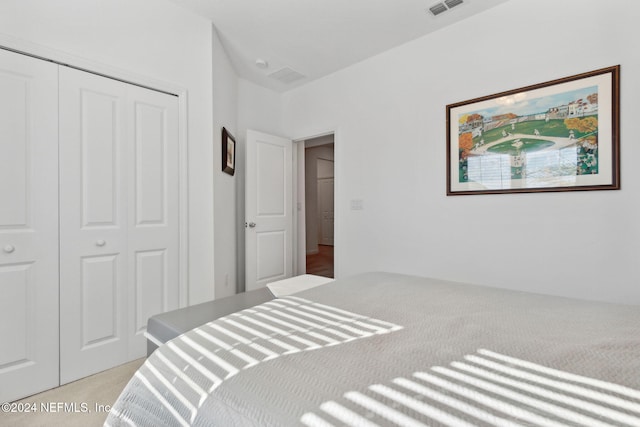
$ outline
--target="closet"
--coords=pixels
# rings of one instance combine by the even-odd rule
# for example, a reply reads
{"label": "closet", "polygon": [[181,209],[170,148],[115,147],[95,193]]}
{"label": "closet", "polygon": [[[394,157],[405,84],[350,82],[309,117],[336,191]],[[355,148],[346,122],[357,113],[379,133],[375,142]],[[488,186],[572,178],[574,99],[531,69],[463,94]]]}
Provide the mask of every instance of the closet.
{"label": "closet", "polygon": [[175,96],[5,50],[0,50],[0,385],[0,401],[10,401],[42,391],[118,365],[145,355],[144,332],[148,316],[179,307],[179,201],[178,100]]}

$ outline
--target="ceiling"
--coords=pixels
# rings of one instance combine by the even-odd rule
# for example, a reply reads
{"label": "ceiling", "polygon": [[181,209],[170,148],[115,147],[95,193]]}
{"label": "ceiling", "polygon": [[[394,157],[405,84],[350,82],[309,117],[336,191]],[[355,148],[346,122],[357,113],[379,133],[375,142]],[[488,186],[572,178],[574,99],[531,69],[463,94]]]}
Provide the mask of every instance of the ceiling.
{"label": "ceiling", "polygon": [[[279,92],[283,92],[324,76],[486,10],[509,0],[407,0],[169,0],[211,20],[238,75],[257,84]],[[428,8],[444,2],[448,4],[461,3],[434,17]],[[257,59],[267,62],[266,69],[256,66]]]}

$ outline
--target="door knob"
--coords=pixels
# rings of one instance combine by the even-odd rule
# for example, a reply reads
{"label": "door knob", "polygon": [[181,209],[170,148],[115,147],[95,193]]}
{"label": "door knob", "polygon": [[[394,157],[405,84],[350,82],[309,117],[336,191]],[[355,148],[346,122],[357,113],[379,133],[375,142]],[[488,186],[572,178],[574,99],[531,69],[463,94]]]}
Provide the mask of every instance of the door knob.
{"label": "door knob", "polygon": [[3,248],[4,252],[9,253],[11,253],[15,251],[15,247],[13,245],[9,244]]}
{"label": "door knob", "polygon": [[249,228],[255,228],[257,224],[253,222],[249,222],[248,224]]}
{"label": "door knob", "polygon": [[106,241],[101,239],[99,240],[97,240],[95,244],[100,247],[104,246],[106,243]]}

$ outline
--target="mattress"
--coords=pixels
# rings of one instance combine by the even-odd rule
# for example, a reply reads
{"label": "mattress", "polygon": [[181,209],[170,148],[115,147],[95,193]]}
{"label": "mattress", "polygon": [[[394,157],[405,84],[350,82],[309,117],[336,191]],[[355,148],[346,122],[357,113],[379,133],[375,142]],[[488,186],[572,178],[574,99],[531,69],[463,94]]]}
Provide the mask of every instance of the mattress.
{"label": "mattress", "polygon": [[640,426],[640,310],[635,306],[615,305],[526,293],[388,273],[370,273],[340,280],[293,295],[283,297],[226,316],[189,331],[159,348],[132,378],[113,407],[104,425],[113,426],[334,426],[399,426],[539,425],[558,426]]}

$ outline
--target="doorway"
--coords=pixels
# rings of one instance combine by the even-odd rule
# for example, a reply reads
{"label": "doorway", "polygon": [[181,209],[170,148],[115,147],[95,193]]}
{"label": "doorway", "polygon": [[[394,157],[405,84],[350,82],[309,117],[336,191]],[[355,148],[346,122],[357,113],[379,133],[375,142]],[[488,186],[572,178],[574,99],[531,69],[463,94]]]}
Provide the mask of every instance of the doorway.
{"label": "doorway", "polygon": [[[238,261],[239,292],[244,292],[264,286],[270,282],[307,273],[333,278],[340,275],[340,248],[336,249],[335,244],[339,239],[339,225],[334,225],[335,191],[340,187],[335,184],[340,177],[333,174],[340,169],[335,167],[335,133],[329,133],[316,137],[293,140],[247,129],[246,150],[246,173],[245,184],[241,188],[244,193],[243,225],[238,241],[239,252]],[[264,233],[265,227],[276,218],[281,218],[289,224],[275,232]],[[263,146],[261,158],[264,162],[261,167],[257,167],[258,144]],[[259,168],[265,177],[258,179],[255,173]],[[286,185],[280,192],[275,192],[278,183]],[[257,253],[259,242],[262,246],[262,256]],[[279,155],[265,156],[278,150]],[[258,203],[264,215],[259,216]],[[291,157],[292,162],[280,161]],[[309,257],[309,272],[307,268],[307,257]],[[275,149],[282,144],[282,150]],[[275,216],[278,208],[281,214]]]}
{"label": "doorway", "polygon": [[306,254],[306,273],[327,277],[334,278],[335,274],[334,263],[334,191],[335,186],[334,171],[334,135],[330,134],[304,141],[304,179],[305,226],[304,230]]}

